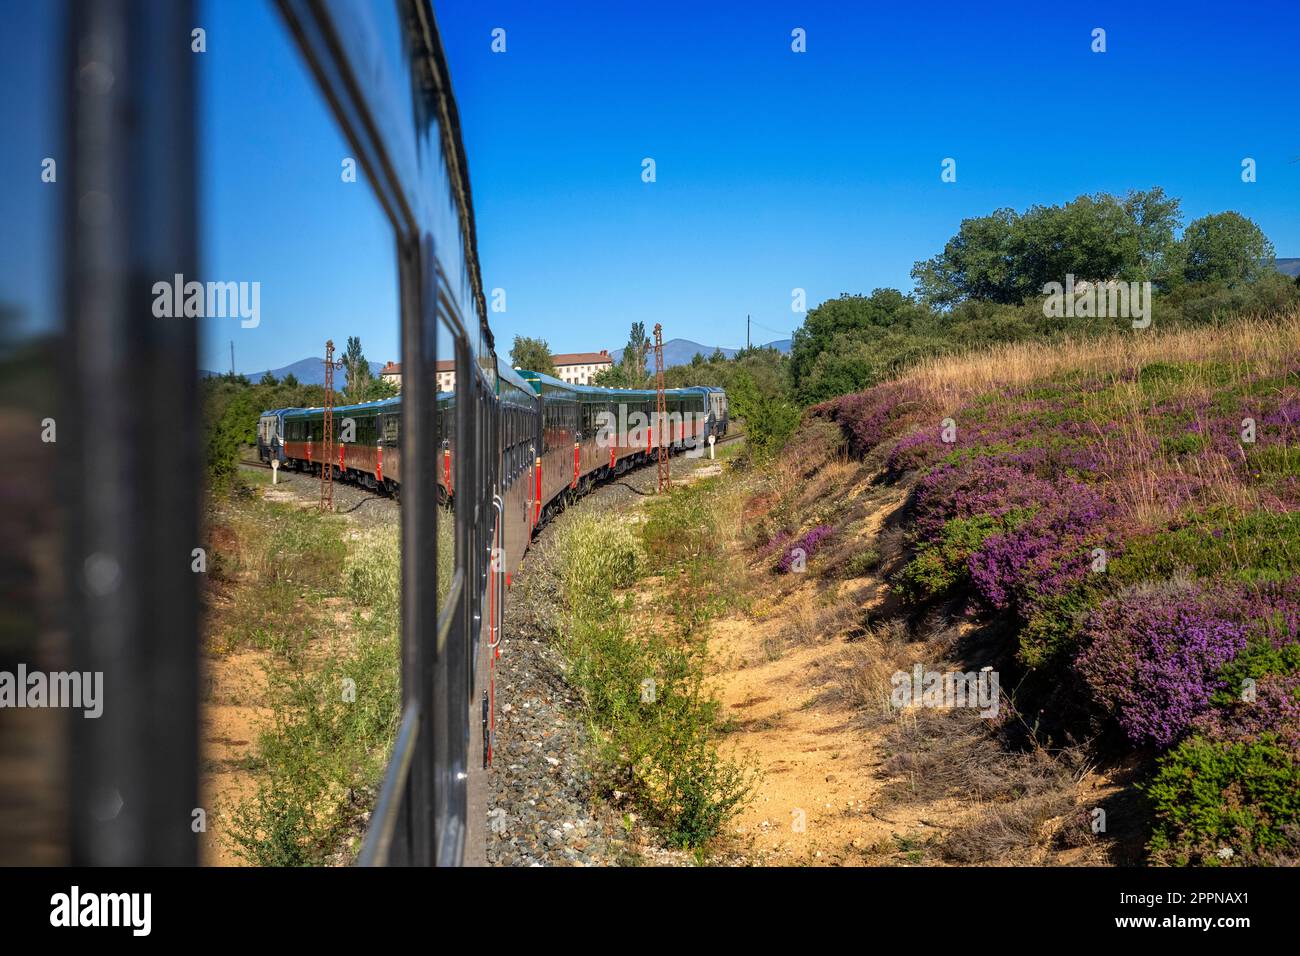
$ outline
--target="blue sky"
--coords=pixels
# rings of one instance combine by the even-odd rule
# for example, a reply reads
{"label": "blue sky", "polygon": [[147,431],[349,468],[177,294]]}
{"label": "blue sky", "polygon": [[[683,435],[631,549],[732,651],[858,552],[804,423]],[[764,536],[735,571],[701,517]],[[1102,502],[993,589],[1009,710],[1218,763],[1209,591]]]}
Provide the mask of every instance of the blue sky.
{"label": "blue sky", "polygon": [[0,18],[0,141],[0,302],[18,307],[23,331],[46,330],[54,326],[57,288],[51,267],[57,235],[56,228],[59,212],[59,186],[41,181],[43,159],[57,158],[60,115],[54,62],[42,53],[42,43],[51,39],[58,26],[57,4],[6,4]]}
{"label": "blue sky", "polygon": [[[911,264],[937,252],[963,219],[1005,206],[1066,202],[1080,193],[1160,186],[1183,200],[1184,219],[1233,208],[1258,221],[1283,256],[1300,256],[1300,135],[1296,117],[1300,8],[1294,3],[1033,3],[969,12],[954,4],[744,3],[499,3],[459,0],[435,4],[462,117],[486,288],[505,288],[509,311],[490,315],[503,353],[515,334],[543,335],[557,352],[620,347],[632,321],[663,322],[667,336],[738,347],[750,312],[758,342],[787,336],[801,318],[790,310],[791,288],[806,288],[809,306],[840,293],[910,286]],[[258,0],[210,0],[199,5],[209,44],[201,66],[205,279],[261,279],[263,325],[245,330],[229,319],[206,322],[201,364],[227,369],[232,338],[240,372],[284,365],[358,332],[372,361],[397,360],[396,282],[388,227],[366,185],[341,183],[338,162],[348,153],[269,3]],[[9,141],[0,154],[7,218],[33,227],[0,233],[0,298],[16,299],[37,314],[50,307],[39,260],[49,241],[50,192],[37,181],[56,124],[32,118],[30,103],[48,103],[44,66],[14,31],[1,41],[19,96],[0,98]],[[1242,184],[1239,164],[1246,155],[1258,161],[1258,183]],[[1093,27],[1107,30],[1107,53],[1089,51]],[[939,181],[944,157],[957,159],[957,183]],[[807,30],[807,53],[792,53],[790,31]],[[507,53],[491,52],[491,31],[506,29]],[[645,156],[656,161],[657,183],[640,180]]]}
{"label": "blue sky", "polygon": [[[792,330],[791,288],[806,288],[810,305],[837,294],[890,286],[909,289],[912,262],[938,252],[963,218],[1006,206],[1064,202],[1083,192],[1162,186],[1182,199],[1187,219],[1232,207],[1257,220],[1283,255],[1300,255],[1300,162],[1300,127],[1294,122],[1300,6],[1292,4],[1050,4],[1019,4],[976,15],[945,4],[752,3],[702,11],[703,4],[540,4],[530,2],[442,4],[438,13],[459,99],[474,189],[486,284],[508,289],[510,312],[493,320],[502,337],[543,329],[556,350],[622,344],[629,320],[663,321],[667,335],[732,346],[743,344],[746,312],[769,329]],[[639,164],[646,155],[656,159],[658,182],[642,184]],[[1240,182],[1242,157],[1258,160],[1259,182]],[[790,52],[790,30],[806,28],[808,53]],[[944,157],[957,159],[957,183],[939,181]],[[1091,30],[1107,29],[1107,53],[1091,53]],[[507,30],[507,53],[491,53],[490,31]]]}

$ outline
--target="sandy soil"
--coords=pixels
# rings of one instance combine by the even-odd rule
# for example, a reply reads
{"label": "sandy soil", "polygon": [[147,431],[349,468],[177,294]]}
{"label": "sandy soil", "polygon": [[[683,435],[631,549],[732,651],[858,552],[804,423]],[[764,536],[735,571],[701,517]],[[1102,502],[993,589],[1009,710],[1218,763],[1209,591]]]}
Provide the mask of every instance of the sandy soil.
{"label": "sandy soil", "polygon": [[[896,778],[882,771],[888,752],[883,740],[895,724],[864,708],[863,698],[848,691],[868,654],[854,626],[880,605],[888,590],[876,574],[837,582],[815,578],[798,584],[771,582],[771,593],[762,593],[767,570],[759,571],[750,608],[713,621],[710,639],[713,683],[729,723],[722,745],[723,754],[747,760],[761,772],[754,799],[731,826],[739,844],[749,847],[742,862],[771,865],[945,865],[937,846],[957,829],[983,819],[991,807],[977,799],[949,796],[914,803],[889,798],[885,791]],[[1097,846],[1063,849],[1045,839],[1017,848],[991,863],[1010,865],[1070,865],[1107,862]],[[858,530],[864,547],[880,534],[886,519],[902,502],[902,492],[874,496],[862,485],[849,493],[875,503]],[[1119,789],[1110,776],[1089,774],[1077,784],[1079,805],[1096,806]],[[1060,817],[1043,827],[1047,835],[1065,819]]]}
{"label": "sandy soil", "polygon": [[250,650],[219,656],[209,656],[206,661],[207,689],[201,722],[201,739],[203,751],[202,798],[208,813],[208,829],[200,838],[200,865],[245,865],[223,837],[228,825],[228,814],[232,806],[256,792],[256,777],[247,767],[247,760],[256,753],[258,734],[271,712],[269,708],[257,705],[266,699],[266,668],[269,652]]}

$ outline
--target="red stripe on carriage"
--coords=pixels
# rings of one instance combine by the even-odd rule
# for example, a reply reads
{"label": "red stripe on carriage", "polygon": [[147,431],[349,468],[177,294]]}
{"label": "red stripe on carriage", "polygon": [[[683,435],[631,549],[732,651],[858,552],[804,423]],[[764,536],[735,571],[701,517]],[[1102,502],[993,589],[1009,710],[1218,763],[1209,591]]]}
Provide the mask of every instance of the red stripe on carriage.
{"label": "red stripe on carriage", "polygon": [[535,498],[534,505],[535,509],[534,524],[539,523],[542,501],[542,481],[541,458],[537,456],[535,464]]}

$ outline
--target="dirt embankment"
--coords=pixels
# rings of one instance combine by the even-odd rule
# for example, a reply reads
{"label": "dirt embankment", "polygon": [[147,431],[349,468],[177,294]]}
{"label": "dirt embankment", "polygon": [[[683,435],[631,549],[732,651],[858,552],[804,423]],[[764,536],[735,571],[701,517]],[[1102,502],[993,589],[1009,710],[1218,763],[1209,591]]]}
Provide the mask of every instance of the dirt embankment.
{"label": "dirt embankment", "polygon": [[[1099,775],[1080,753],[1007,746],[1003,724],[1013,718],[1008,687],[999,689],[1000,713],[992,719],[971,708],[899,707],[890,702],[896,674],[914,671],[975,674],[999,661],[997,625],[974,624],[955,608],[935,609],[917,621],[905,618],[885,579],[906,557],[900,525],[909,488],[884,482],[876,467],[847,459],[832,436],[820,434],[790,450],[775,471],[739,481],[733,491],[746,497],[736,527],[724,545],[734,553],[734,585],[750,596],[742,608],[713,621],[710,645],[715,685],[726,718],[725,753],[747,756],[761,772],[757,793],[732,827],[742,862],[773,865],[1069,865],[1109,863],[1128,852],[1124,831],[1099,838],[1091,826],[1096,808],[1122,804],[1123,769]],[[781,574],[776,566],[817,527],[805,560]]]}

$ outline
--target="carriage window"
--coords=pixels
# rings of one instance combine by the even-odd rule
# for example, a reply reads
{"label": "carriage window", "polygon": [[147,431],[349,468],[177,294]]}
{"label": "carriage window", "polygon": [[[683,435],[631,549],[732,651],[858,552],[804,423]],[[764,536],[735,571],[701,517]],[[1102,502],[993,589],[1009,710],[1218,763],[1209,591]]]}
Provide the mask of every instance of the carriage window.
{"label": "carriage window", "polygon": [[[350,561],[375,562],[400,579],[400,509],[395,497],[377,485],[401,481],[398,456],[385,453],[380,474],[375,408],[352,408],[396,393],[377,373],[387,362],[400,362],[398,275],[393,229],[355,149],[347,140],[275,3],[207,3],[200,5],[208,49],[197,57],[200,246],[204,253],[202,275],[181,279],[206,285],[205,314],[199,321],[199,367],[220,371],[204,381],[200,397],[217,422],[222,410],[246,405],[254,414],[283,407],[313,410],[284,424],[286,461],[271,495],[270,480],[241,467],[235,476],[250,492],[205,509],[207,559],[239,566],[273,566],[285,580],[300,580],[320,559],[319,553],[289,546],[299,522],[311,517],[313,539],[336,541]],[[255,812],[275,789],[278,760],[295,760],[305,769],[321,758],[287,735],[277,736],[266,750],[255,733],[244,744],[203,734],[201,789],[207,806],[219,806],[199,838],[203,863],[237,864],[233,839],[240,813]],[[235,717],[229,701],[237,699],[256,709],[274,707],[272,690],[254,691],[226,663],[220,649],[243,648],[249,639],[246,626],[225,608],[244,605],[244,595],[234,594],[206,615],[204,720],[219,726]],[[346,618],[365,601],[380,650],[371,688],[358,679],[357,700],[376,699],[374,688],[396,681],[400,666],[400,596],[393,586],[353,595],[341,575],[321,585]],[[293,667],[296,678],[323,687],[328,679],[315,663],[312,629],[299,626],[288,605],[264,604],[259,626],[277,634],[302,634],[266,656],[267,673]],[[323,418],[326,340],[333,341],[332,436],[327,448]],[[345,799],[301,810],[322,821],[352,813]],[[359,675],[349,648],[331,649],[332,665]],[[320,515],[324,464],[335,516]],[[359,515],[369,516],[366,541],[349,534]],[[257,504],[257,535],[244,533],[245,523]],[[339,792],[370,784],[357,773]],[[268,766],[265,774],[234,769],[253,764]],[[378,19],[386,5],[373,4]],[[365,507],[348,512],[363,497]]]}

